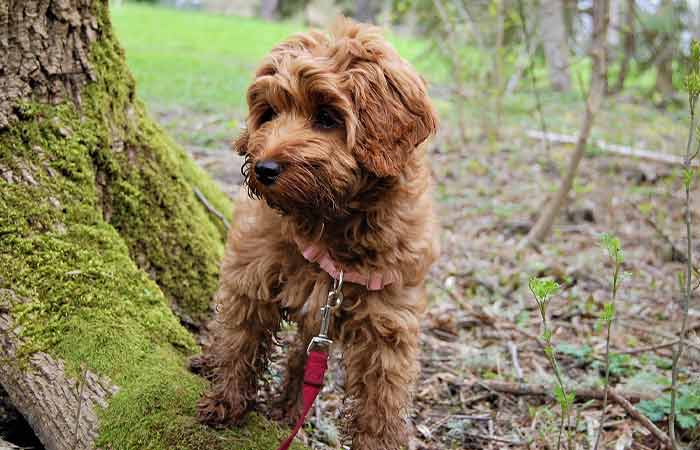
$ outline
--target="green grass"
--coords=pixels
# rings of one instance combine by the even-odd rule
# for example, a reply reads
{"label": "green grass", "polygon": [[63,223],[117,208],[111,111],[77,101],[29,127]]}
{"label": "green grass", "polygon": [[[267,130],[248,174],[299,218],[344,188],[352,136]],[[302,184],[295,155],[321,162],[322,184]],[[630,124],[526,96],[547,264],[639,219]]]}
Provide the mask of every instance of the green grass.
{"label": "green grass", "polygon": [[[306,29],[302,24],[290,22],[266,22],[261,20],[231,16],[219,16],[203,13],[127,3],[111,10],[113,25],[126,52],[128,64],[136,79],[138,94],[150,104],[155,104],[169,109],[181,107],[201,112],[239,112],[245,105],[245,92],[259,61],[274,45],[288,36]],[[417,68],[432,79],[447,76],[444,67],[432,56],[425,56],[428,44],[423,41],[399,38],[391,35],[390,40],[404,57],[416,63]]]}

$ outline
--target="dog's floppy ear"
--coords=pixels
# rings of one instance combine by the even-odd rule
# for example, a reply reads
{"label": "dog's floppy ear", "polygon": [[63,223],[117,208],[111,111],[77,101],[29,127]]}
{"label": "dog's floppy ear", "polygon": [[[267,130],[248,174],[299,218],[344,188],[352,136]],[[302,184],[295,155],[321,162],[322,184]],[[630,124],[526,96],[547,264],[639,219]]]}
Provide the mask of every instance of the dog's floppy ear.
{"label": "dog's floppy ear", "polygon": [[398,176],[414,149],[437,131],[437,114],[428,96],[424,80],[407,64],[397,56],[393,58],[379,58],[374,62],[358,62],[347,72],[351,79],[350,86],[358,122],[357,127],[352,134],[354,138],[353,153],[360,163],[369,171],[379,176]]}
{"label": "dog's floppy ear", "polygon": [[248,150],[248,146],[249,134],[247,128],[242,130],[239,136],[232,142],[232,146],[233,150],[237,152],[239,155],[243,156],[247,154]]}

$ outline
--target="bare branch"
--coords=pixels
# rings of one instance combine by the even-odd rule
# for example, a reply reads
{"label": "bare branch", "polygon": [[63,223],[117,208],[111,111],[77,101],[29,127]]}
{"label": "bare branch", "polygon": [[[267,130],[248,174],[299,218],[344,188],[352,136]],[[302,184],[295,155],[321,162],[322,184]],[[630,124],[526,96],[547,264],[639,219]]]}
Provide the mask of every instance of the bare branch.
{"label": "bare branch", "polygon": [[545,210],[520,246],[532,242],[536,243],[541,242],[547,237],[556,218],[564,203],[571,188],[588,141],[595,117],[600,107],[604,93],[607,62],[606,52],[607,32],[609,17],[610,0],[594,0],[593,36],[590,54],[593,64],[590,91],[586,101],[586,109],[574,152],[565,175],[561,182],[559,190],[546,206]]}
{"label": "bare branch", "polygon": [[[680,166],[684,165],[684,158],[673,155],[666,154],[643,149],[639,149],[615,144],[611,144],[599,139],[592,142],[604,152],[622,156],[627,156],[651,161],[661,163]],[[537,130],[527,130],[526,135],[531,138],[557,143],[566,144],[576,144],[578,139],[576,136],[556,133],[543,133]],[[692,164],[696,167],[700,165],[696,160]]]}
{"label": "bare branch", "polygon": [[203,204],[208,211],[222,221],[223,225],[228,229],[230,225],[228,221],[222,213],[220,212],[211,204],[200,190],[194,187],[193,191],[198,200]]}

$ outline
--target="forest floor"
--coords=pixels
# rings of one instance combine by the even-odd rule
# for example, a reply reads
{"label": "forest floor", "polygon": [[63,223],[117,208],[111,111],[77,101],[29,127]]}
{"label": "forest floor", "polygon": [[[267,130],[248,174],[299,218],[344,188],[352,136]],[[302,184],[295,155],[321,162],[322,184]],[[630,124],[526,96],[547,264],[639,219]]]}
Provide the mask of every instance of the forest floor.
{"label": "forest floor", "polygon": [[[561,410],[551,396],[553,375],[536,337],[542,335],[538,308],[527,286],[529,277],[552,277],[563,287],[549,307],[554,343],[567,386],[580,393],[574,406],[578,421],[570,430],[578,448],[592,448],[601,413],[601,401],[592,397],[601,392],[605,338],[599,318],[610,297],[613,266],[599,243],[602,232],[618,235],[625,255],[624,278],[618,295],[611,347],[613,352],[611,371],[613,386],[665,430],[672,349],[680,328],[680,292],[677,275],[685,266],[681,169],[676,165],[613,155],[592,144],[586,154],[568,202],[547,242],[535,248],[518,249],[518,244],[535,221],[547,196],[556,189],[573,147],[565,144],[547,146],[527,134],[539,126],[531,97],[522,94],[507,101],[502,122],[485,133],[479,123],[476,108],[466,110],[466,120],[460,124],[446,95],[437,99],[444,127],[429,149],[435,180],[435,196],[442,228],[442,255],[428,279],[430,306],[422,328],[422,372],[411,415],[416,430],[411,449],[447,449],[556,448]],[[205,98],[175,101],[162,90],[169,71],[162,67],[149,68],[135,38],[123,38],[128,58],[152,114],[231,195],[241,182],[240,161],[227,147],[243,118],[241,92],[229,105]],[[596,124],[594,138],[664,154],[682,154],[687,132],[683,109],[659,110],[639,99],[639,94],[629,93],[607,100]],[[684,386],[679,419],[683,440],[700,448],[700,306],[696,299],[691,307],[687,350],[682,361],[681,382]],[[317,449],[338,448],[336,425],[342,399],[342,370],[335,364],[304,438]],[[629,449],[658,449],[661,444],[640,421],[633,419],[620,404],[611,401],[606,412],[606,425],[600,448]],[[543,100],[548,131],[575,135],[583,106],[581,99],[548,95]],[[115,16],[117,30],[135,26],[126,9]],[[692,221],[700,224],[700,192],[693,192]],[[284,350],[280,348],[270,377],[278,382]],[[700,255],[700,231],[696,227],[693,252]],[[252,72],[253,61],[242,65]]]}
{"label": "forest floor", "polygon": [[[680,172],[677,166],[592,152],[584,159],[572,194],[548,241],[536,249],[517,250],[518,245],[536,219],[545,198],[556,186],[572,146],[552,146],[548,155],[540,142],[528,139],[522,129],[508,127],[496,141],[476,138],[456,150],[445,132],[430,147],[438,214],[442,225],[442,254],[428,281],[430,305],[423,327],[422,377],[416,392],[413,419],[417,429],[415,449],[542,447],[554,444],[560,411],[552,399],[542,395],[518,395],[500,391],[489,382],[525,383],[532,391],[542,387],[550,394],[553,375],[536,337],[541,334],[538,308],[526,285],[531,276],[554,278],[563,288],[551,303],[550,318],[555,330],[553,339],[568,386],[576,390],[600,388],[606,337],[598,323],[604,305],[610,298],[613,267],[599,241],[603,232],[619,236],[625,255],[623,270],[627,273],[619,291],[612,340],[612,383],[622,393],[658,402],[646,402],[648,413],[663,416],[670,377],[671,347],[680,326],[678,272],[684,270],[684,242]],[[157,119],[168,128],[177,130],[178,139],[223,188],[233,196],[241,182],[239,158],[229,150],[222,125],[216,125],[216,114],[198,116],[180,109],[157,112]],[[682,381],[689,386],[684,417],[697,429],[700,417],[700,310],[696,301],[690,312],[689,346],[683,361]],[[604,448],[659,448],[655,438],[616,404],[609,406]],[[310,419],[318,433],[309,433],[317,448],[337,435],[332,421],[342,403],[341,374],[339,367],[320,399],[323,420]],[[576,407],[580,415],[577,436],[585,449],[599,420],[601,402],[582,397]],[[693,221],[700,219],[700,194],[693,199]],[[279,381],[283,353],[280,349],[272,376]],[[209,133],[219,137],[203,145],[195,136]],[[695,231],[694,254],[700,254],[700,242]]]}

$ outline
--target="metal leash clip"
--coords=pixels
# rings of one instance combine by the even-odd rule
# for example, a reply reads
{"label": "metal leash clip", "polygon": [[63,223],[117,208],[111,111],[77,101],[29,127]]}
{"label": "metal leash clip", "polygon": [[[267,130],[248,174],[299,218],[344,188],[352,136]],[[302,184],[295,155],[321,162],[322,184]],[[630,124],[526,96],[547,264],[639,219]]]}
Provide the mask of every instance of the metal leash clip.
{"label": "metal leash clip", "polygon": [[316,346],[328,348],[333,342],[328,335],[331,317],[333,312],[342,304],[343,300],[342,288],[343,284],[343,271],[341,270],[339,274],[339,278],[334,280],[333,288],[328,294],[325,306],[320,309],[321,319],[320,331],[318,335],[313,337],[307,348],[307,354]]}

